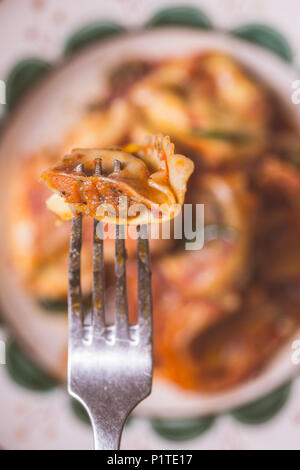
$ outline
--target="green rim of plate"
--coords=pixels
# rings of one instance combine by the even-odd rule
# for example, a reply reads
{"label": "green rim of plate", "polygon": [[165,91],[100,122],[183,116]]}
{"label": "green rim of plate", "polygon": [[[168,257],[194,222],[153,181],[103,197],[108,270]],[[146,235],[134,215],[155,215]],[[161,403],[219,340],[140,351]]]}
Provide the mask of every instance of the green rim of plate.
{"label": "green rim of plate", "polygon": [[278,55],[282,59],[287,62],[291,63],[293,60],[293,54],[291,46],[283,35],[275,29],[264,24],[251,24],[243,25],[228,32],[235,37],[251,42],[260,46]]}
{"label": "green rim of plate", "polygon": [[113,22],[97,22],[89,24],[82,28],[74,32],[68,39],[66,43],[64,51],[65,55],[69,56],[77,52],[83,48],[95,42],[100,41],[119,34],[127,32],[123,26]]}
{"label": "green rim of plate", "polygon": [[27,58],[18,63],[12,70],[9,75],[6,81],[6,105],[8,111],[12,110],[21,98],[31,87],[34,84],[50,70],[51,66],[48,62],[42,60],[37,58]]}
{"label": "green rim of plate", "polygon": [[212,29],[213,27],[211,22],[207,16],[199,9],[195,7],[191,6],[180,6],[174,7],[165,8],[157,12],[145,25],[146,28],[150,28],[162,26],[185,26],[190,28],[203,29]]}
{"label": "green rim of plate", "polygon": [[48,313],[62,314],[65,315],[68,310],[68,303],[67,299],[61,299],[54,300],[56,299],[52,299],[42,298],[44,299],[39,299],[37,300],[37,304],[44,310]]}
{"label": "green rim of plate", "polygon": [[14,339],[10,339],[6,347],[6,366],[5,368],[11,378],[19,385],[29,390],[41,392],[46,392],[52,390],[57,387],[58,383],[53,378],[48,375],[26,354],[22,350]]}
{"label": "green rim of plate", "polygon": [[160,436],[167,440],[180,442],[181,441],[190,440],[194,438],[198,437],[207,431],[211,428],[215,420],[215,416],[209,415],[211,416],[207,416],[195,418],[174,419],[170,419],[152,418],[150,421],[153,430]]}
{"label": "green rim of plate", "polygon": [[265,423],[272,419],[285,405],[290,395],[291,390],[292,382],[288,382],[283,385],[264,397],[243,407],[238,408],[232,411],[232,416],[237,420],[245,424],[252,425],[256,425]]}
{"label": "green rim of plate", "polygon": [[74,414],[79,420],[85,424],[90,425],[91,425],[91,422],[88,414],[85,408],[79,401],[74,398],[71,398],[70,403],[71,409]]}

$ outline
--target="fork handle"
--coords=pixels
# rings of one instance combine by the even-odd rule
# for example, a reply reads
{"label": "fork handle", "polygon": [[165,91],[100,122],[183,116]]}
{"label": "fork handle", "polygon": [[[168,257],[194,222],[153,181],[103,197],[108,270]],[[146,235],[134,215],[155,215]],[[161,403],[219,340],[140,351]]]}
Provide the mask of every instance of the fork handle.
{"label": "fork handle", "polygon": [[91,413],[90,416],[92,424],[94,437],[94,450],[119,450],[121,437],[124,425],[126,421],[127,416],[114,416],[114,417],[107,415],[107,417],[102,415],[100,419],[97,414]]}

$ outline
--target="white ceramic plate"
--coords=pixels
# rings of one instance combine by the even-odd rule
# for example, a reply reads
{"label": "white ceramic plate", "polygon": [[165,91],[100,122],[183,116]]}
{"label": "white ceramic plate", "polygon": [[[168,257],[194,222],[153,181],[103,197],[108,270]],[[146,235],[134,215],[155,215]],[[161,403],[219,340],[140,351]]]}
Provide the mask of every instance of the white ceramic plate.
{"label": "white ceramic plate", "polygon": [[[181,28],[167,28],[121,37],[90,47],[52,72],[19,106],[8,125],[0,143],[0,165],[2,201],[17,158],[28,152],[53,142],[53,135],[58,141],[77,119],[83,106],[104,91],[104,78],[107,70],[113,65],[127,58],[163,58],[194,53],[209,49],[215,49],[229,53],[250,68],[258,76],[270,85],[294,115],[300,130],[300,109],[291,103],[292,83],[297,77],[296,71],[273,55],[259,48],[218,33],[193,31]],[[65,318],[47,314],[38,308],[22,289],[11,270],[7,248],[7,234],[3,225],[0,243],[0,254],[2,261],[0,268],[0,298],[3,304],[4,314],[25,346],[45,368],[61,378],[64,374],[60,366],[66,350],[67,336],[67,324]],[[278,353],[266,369],[254,379],[225,393],[209,396],[186,392],[168,383],[156,382],[151,396],[137,408],[141,414],[172,417],[214,413],[227,409],[236,407],[260,397],[296,374],[299,369],[291,363],[291,349],[292,339]],[[294,337],[300,335],[299,330]]]}

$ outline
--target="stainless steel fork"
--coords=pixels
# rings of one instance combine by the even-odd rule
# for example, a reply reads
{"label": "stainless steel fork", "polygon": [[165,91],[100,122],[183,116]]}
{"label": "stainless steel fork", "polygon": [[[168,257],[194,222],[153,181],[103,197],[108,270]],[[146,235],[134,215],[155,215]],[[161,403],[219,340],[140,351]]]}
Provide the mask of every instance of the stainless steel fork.
{"label": "stainless steel fork", "polygon": [[[122,431],[127,418],[136,405],[150,394],[152,383],[152,306],[150,260],[146,226],[138,227],[138,321],[136,325],[130,325],[128,321],[126,280],[126,253],[124,235],[124,226],[116,225],[115,256],[115,272],[116,286],[115,317],[113,325],[107,325],[105,318],[103,240],[98,234],[103,228],[100,222],[94,221],[93,256],[93,303],[91,311],[83,312],[80,279],[80,255],[81,249],[82,215],[76,215],[72,220],[69,266],[69,296],[68,300],[69,322],[69,338],[68,383],[69,393],[85,407],[90,417],[94,432],[95,450],[114,450],[119,449]],[[101,160],[97,159],[95,170],[95,175],[101,174]],[[114,161],[114,170],[119,172],[120,166],[119,161]],[[83,165],[78,165],[77,172],[84,171]]]}

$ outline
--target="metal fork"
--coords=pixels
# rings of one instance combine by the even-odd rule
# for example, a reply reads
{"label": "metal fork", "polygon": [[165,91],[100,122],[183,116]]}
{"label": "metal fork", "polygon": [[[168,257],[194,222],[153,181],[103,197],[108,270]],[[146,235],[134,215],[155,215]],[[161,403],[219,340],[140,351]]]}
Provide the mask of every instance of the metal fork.
{"label": "metal fork", "polygon": [[[146,226],[138,227],[138,324],[130,325],[128,321],[126,279],[126,253],[124,236],[124,226],[116,225],[115,256],[115,274],[116,284],[115,317],[113,325],[107,325],[105,318],[103,240],[97,233],[103,229],[101,222],[94,220],[93,253],[93,303],[91,311],[83,312],[80,279],[80,255],[81,249],[82,215],[76,215],[72,220],[69,266],[69,291],[68,302],[69,324],[68,388],[70,394],[85,407],[91,420],[94,434],[95,450],[114,450],[119,449],[122,431],[127,418],[136,405],[150,394],[152,383],[152,307],[150,257]],[[95,175],[101,174],[101,160],[97,159],[95,167]],[[114,161],[114,171],[120,171],[120,162]],[[78,172],[85,171],[81,163],[77,168]]]}

